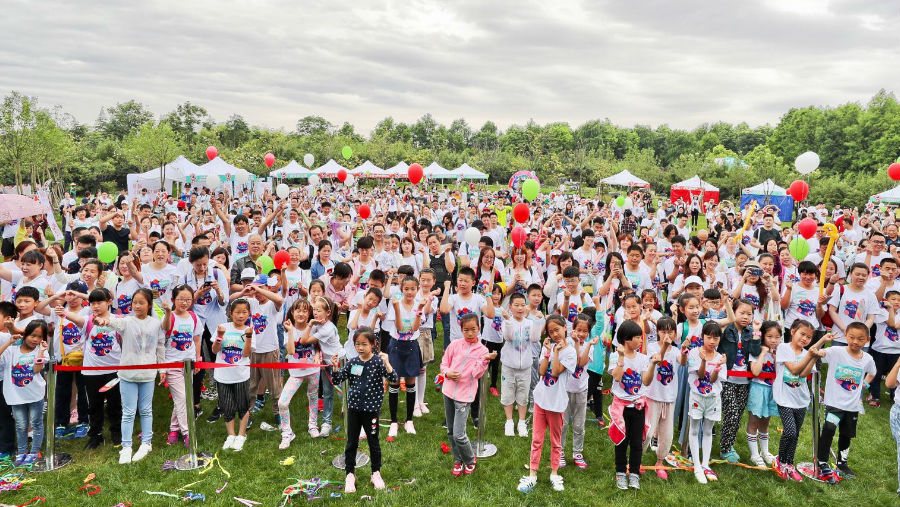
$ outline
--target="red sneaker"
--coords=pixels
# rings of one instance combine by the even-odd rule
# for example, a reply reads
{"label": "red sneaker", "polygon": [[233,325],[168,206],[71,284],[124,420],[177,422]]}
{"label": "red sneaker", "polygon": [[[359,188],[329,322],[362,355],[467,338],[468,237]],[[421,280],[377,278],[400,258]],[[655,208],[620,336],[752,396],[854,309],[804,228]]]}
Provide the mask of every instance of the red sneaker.
{"label": "red sneaker", "polygon": [[469,465],[465,465],[464,469],[464,473],[465,475],[469,475],[473,473],[475,471],[477,463],[473,461],[473,463]]}
{"label": "red sneaker", "polygon": [[493,396],[497,397],[499,396],[499,392],[496,387],[490,387],[490,394]]}
{"label": "red sneaker", "polygon": [[459,477],[462,475],[464,468],[463,464],[460,462],[456,462],[453,467],[452,470],[452,475],[455,477]]}

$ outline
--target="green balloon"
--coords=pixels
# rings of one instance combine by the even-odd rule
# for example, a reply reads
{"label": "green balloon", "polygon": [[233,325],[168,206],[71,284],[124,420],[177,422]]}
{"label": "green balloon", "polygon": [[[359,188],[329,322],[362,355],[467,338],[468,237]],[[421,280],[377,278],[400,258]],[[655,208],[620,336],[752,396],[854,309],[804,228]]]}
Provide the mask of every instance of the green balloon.
{"label": "green balloon", "polygon": [[263,274],[267,275],[275,268],[274,261],[270,256],[266,255],[261,255],[257,260],[258,265],[260,266],[260,270]]}
{"label": "green balloon", "polygon": [[616,199],[616,204],[620,207],[624,207],[625,203],[625,197],[623,196],[618,196]]}
{"label": "green balloon", "polygon": [[345,159],[349,159],[353,156],[353,152],[351,147],[349,146],[344,146],[342,149],[342,154]]}
{"label": "green balloon", "polygon": [[109,242],[103,242],[97,247],[98,258],[100,261],[107,264],[112,263],[115,261],[118,255],[118,249],[115,243]]}
{"label": "green balloon", "polygon": [[522,185],[522,194],[524,199],[531,201],[535,200],[540,192],[540,185],[537,180],[532,178],[524,181]]}
{"label": "green balloon", "polygon": [[805,259],[809,252],[809,246],[808,242],[804,239],[798,237],[793,239],[789,244],[789,250],[791,254],[796,260],[800,261]]}

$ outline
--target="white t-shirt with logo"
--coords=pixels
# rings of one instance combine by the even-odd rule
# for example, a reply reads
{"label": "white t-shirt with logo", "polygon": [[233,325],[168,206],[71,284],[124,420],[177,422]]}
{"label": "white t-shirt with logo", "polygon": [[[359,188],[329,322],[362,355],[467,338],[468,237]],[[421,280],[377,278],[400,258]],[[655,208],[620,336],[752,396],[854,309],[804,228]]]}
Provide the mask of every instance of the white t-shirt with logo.
{"label": "white t-shirt with logo", "polygon": [[785,363],[801,361],[808,352],[803,349],[798,356],[789,343],[781,343],[776,350],[775,368],[776,376],[775,381],[772,385],[773,389],[773,399],[780,406],[791,408],[805,408],[809,405],[810,395],[806,379],[795,375],[786,367]]}
{"label": "white t-shirt with logo", "polygon": [[[634,357],[630,358],[626,356],[623,361],[623,373],[622,378],[618,381],[613,380],[611,391],[614,396],[624,401],[631,402],[635,401],[644,395],[646,390],[642,380],[642,374],[650,367],[649,356],[636,351]],[[612,373],[617,368],[618,352],[614,351],[610,355],[608,372]]]}
{"label": "white t-shirt with logo", "polygon": [[534,403],[545,411],[564,413],[568,403],[568,396],[566,390],[569,378],[577,365],[577,357],[573,346],[570,342],[558,355],[559,362],[565,369],[557,376],[552,376],[553,358],[553,352],[551,351],[546,372],[538,381],[533,392]]}
{"label": "white t-shirt with logo", "polygon": [[[678,347],[670,346],[655,368],[653,379],[646,389],[646,395],[648,398],[658,402],[671,403],[676,401],[678,388],[678,366],[680,358],[680,351]],[[647,350],[650,357],[659,353],[660,349],[659,342],[648,343]]]}
{"label": "white t-shirt with logo", "polygon": [[178,316],[172,313],[170,318],[174,318],[174,323],[171,330],[166,335],[166,346],[165,361],[170,362],[183,361],[187,359],[195,359],[197,355],[195,348],[194,337],[202,334],[202,323],[193,317],[189,313],[184,316]]}
{"label": "white t-shirt with logo", "polygon": [[850,355],[847,347],[833,346],[825,349],[826,356],[821,361],[829,365],[826,377],[824,404],[829,407],[852,412],[859,412],[862,407],[861,393],[866,376],[876,374],[876,369],[874,361],[868,353],[863,352],[861,358],[857,359]]}

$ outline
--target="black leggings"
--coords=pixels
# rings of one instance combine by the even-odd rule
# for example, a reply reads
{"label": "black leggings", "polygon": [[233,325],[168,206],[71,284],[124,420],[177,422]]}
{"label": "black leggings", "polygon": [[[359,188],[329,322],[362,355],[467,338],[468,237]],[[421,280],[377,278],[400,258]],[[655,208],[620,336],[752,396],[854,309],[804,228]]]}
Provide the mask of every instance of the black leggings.
{"label": "black leggings", "polygon": [[[835,434],[839,429],[837,464],[839,464],[847,462],[851,439],[855,436],[858,413],[836,410],[826,407],[825,414],[825,418],[818,444],[817,455],[817,459],[822,463],[827,463],[830,456],[831,447]],[[828,421],[829,412],[834,412],[839,418],[838,424]]]}
{"label": "black leggings", "polygon": [[[615,447],[615,461],[616,473],[626,473],[626,464],[630,473],[635,474],[639,474],[643,447],[643,434],[645,418],[645,410],[632,407],[625,407],[623,413],[625,439]],[[626,456],[630,448],[630,457]]]}
{"label": "black leggings", "polygon": [[588,370],[588,391],[587,398],[588,406],[594,415],[598,420],[604,417],[603,412],[602,387],[602,375],[598,373]]}
{"label": "black leggings", "polygon": [[[881,386],[883,378],[888,374],[900,356],[900,354],[889,354],[876,351],[870,348],[869,352],[875,362],[876,368],[876,373],[870,384],[870,393],[873,399],[880,402],[881,398]],[[894,388],[889,388],[889,399],[894,400]]]}
{"label": "black leggings", "polygon": [[491,379],[490,387],[497,388],[497,384],[499,376],[500,358],[500,353],[504,343],[495,343],[482,340],[482,343],[488,348],[489,352],[497,352],[497,356],[492,360],[490,362],[489,368]]}
{"label": "black leggings", "polygon": [[793,465],[800,432],[805,416],[807,408],[791,408],[778,405],[779,414],[782,421],[783,431],[780,439],[778,456],[780,463],[784,464]]}
{"label": "black leggings", "polygon": [[[70,415],[70,406],[73,387],[73,383],[76,387],[78,418],[78,423],[87,423],[89,420],[89,415],[90,411],[88,405],[87,391],[85,383],[85,377],[79,372],[61,371],[57,371],[57,385],[55,407],[55,425],[65,427],[69,425]],[[48,431],[53,429],[49,427]]]}
{"label": "black leggings", "polygon": [[90,439],[103,440],[104,408],[109,424],[113,443],[121,442],[122,402],[118,385],[102,394],[99,389],[118,376],[114,372],[98,375],[83,375],[88,398],[90,427],[88,432]]}
{"label": "black leggings", "polygon": [[361,430],[365,431],[369,448],[372,472],[380,471],[382,458],[380,444],[378,435],[379,431],[379,412],[364,412],[348,407],[347,418],[347,441],[345,451],[345,469],[347,474],[354,473],[356,464],[356,456],[359,444],[359,436]]}

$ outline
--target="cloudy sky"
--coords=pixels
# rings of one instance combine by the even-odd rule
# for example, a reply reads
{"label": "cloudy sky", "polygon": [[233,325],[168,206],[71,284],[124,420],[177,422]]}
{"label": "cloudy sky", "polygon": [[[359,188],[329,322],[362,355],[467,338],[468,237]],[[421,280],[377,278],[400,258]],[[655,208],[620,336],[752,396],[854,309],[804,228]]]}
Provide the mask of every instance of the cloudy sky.
{"label": "cloudy sky", "polygon": [[293,129],[298,117],[319,114],[336,124],[350,120],[365,134],[385,115],[410,123],[429,111],[445,125],[462,116],[475,128],[490,119],[505,127],[514,123],[564,121],[577,125],[589,119],[608,117],[618,125],[650,124],[689,128],[708,121],[775,123],[789,107],[865,102],[882,87],[895,92],[900,79],[900,7],[895,0],[593,0],[578,1],[470,0],[213,0],[109,2],[70,0],[4,0],[0,26],[0,91],[16,90],[38,97],[42,106],[60,105],[83,123],[93,123],[102,107],[136,98],[160,116],[186,100],[205,106],[217,122],[237,112],[252,124]]}

